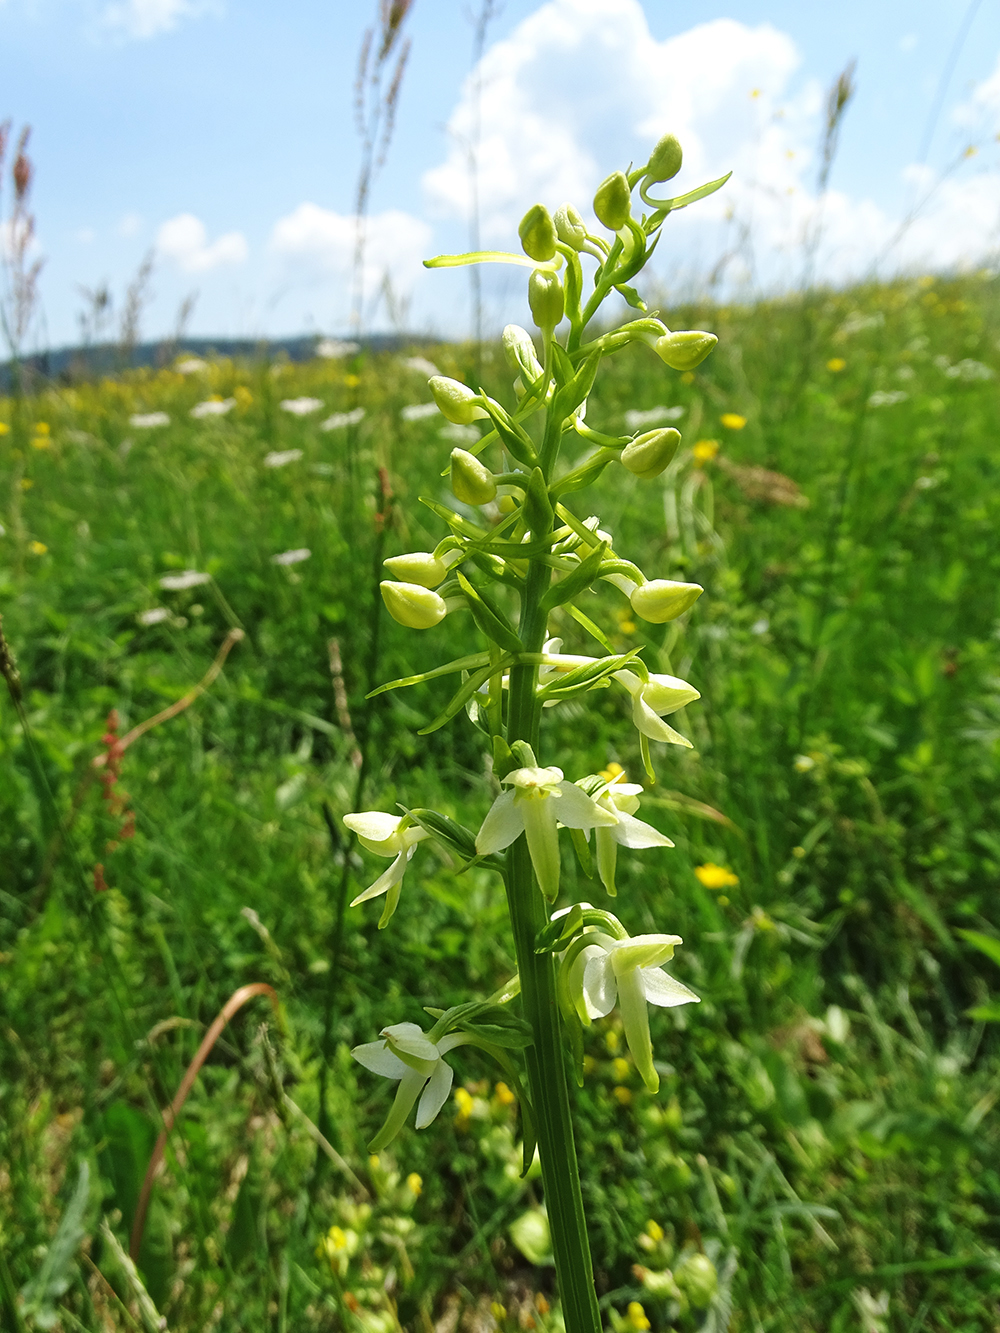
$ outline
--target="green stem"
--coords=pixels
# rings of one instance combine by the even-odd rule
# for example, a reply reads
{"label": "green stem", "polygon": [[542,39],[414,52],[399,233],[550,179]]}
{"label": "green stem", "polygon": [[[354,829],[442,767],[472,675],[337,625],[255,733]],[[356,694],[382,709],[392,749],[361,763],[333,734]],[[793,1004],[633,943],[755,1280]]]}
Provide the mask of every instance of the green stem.
{"label": "green stem", "polygon": [[[601,1333],[601,1319],[596,1297],[570,1107],[563,1036],[557,1001],[555,964],[552,955],[535,955],[535,939],[549,919],[546,903],[534,880],[526,839],[518,838],[508,851],[507,892],[525,1017],[532,1027],[534,1041],[525,1054],[559,1289],[567,1333]],[[507,743],[522,739],[537,747],[540,711],[536,699],[537,667],[525,664],[511,668]],[[529,652],[540,652],[547,624],[539,603],[550,579],[550,568],[539,559],[531,560],[519,623],[522,640]]]}

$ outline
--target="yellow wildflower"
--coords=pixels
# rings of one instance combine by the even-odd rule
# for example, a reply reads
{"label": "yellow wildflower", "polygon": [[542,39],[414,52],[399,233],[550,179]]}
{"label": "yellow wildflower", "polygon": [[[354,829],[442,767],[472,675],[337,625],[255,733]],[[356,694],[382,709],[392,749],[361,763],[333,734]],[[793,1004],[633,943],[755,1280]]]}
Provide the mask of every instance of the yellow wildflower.
{"label": "yellow wildflower", "polygon": [[695,374],[691,371],[686,371],[680,375],[681,382],[688,385],[693,383],[695,380]]}
{"label": "yellow wildflower", "polygon": [[630,1105],[632,1101],[632,1093],[630,1089],[624,1086],[618,1085],[613,1090],[613,1094],[617,1101],[624,1107]]}
{"label": "yellow wildflower", "polygon": [[696,442],[692,450],[692,454],[695,465],[699,467],[712,460],[717,455],[720,446],[718,441],[713,439],[704,439]]}
{"label": "yellow wildflower", "polygon": [[625,781],[626,775],[621,765],[614,761],[609,761],[605,769],[601,770],[598,775],[606,782],[611,782],[620,776]]}
{"label": "yellow wildflower", "polygon": [[739,881],[738,877],[728,869],[709,862],[694,868],[694,873],[702,885],[709,889],[721,889],[737,885]]}
{"label": "yellow wildflower", "polygon": [[650,1322],[646,1315],[642,1304],[636,1301],[631,1301],[628,1306],[626,1318],[628,1325],[638,1333],[643,1333],[651,1327]]}
{"label": "yellow wildflower", "polygon": [[46,435],[37,435],[32,438],[31,443],[32,447],[38,450],[46,450],[50,448],[52,442],[50,436]]}
{"label": "yellow wildflower", "polygon": [[243,385],[239,385],[234,389],[233,396],[235,397],[237,406],[240,410],[244,410],[253,403],[253,396],[249,389]]}
{"label": "yellow wildflower", "polygon": [[22,491],[30,490],[34,484],[33,480],[29,478],[22,478],[19,484]]}
{"label": "yellow wildflower", "polygon": [[361,381],[359,376],[349,372],[344,378],[345,385],[350,388],[358,387],[360,385]]}
{"label": "yellow wildflower", "polygon": [[720,419],[721,423],[725,428],[735,430],[740,430],[744,428],[748,420],[741,415],[734,413],[723,413]]}
{"label": "yellow wildflower", "polygon": [[29,549],[31,553],[40,556],[46,554],[48,550],[48,547],[40,541],[35,540],[29,543]]}
{"label": "yellow wildflower", "polygon": [[412,1172],[407,1176],[406,1183],[409,1190],[418,1198],[422,1192],[423,1184],[422,1178],[417,1172]]}
{"label": "yellow wildflower", "polygon": [[628,1061],[622,1057],[616,1057],[612,1063],[613,1077],[617,1083],[623,1083],[628,1079],[630,1072],[630,1066]]}
{"label": "yellow wildflower", "polygon": [[606,1033],[605,1042],[609,1054],[613,1055],[618,1051],[620,1044],[618,1032],[612,1029]]}
{"label": "yellow wildflower", "polygon": [[468,1126],[473,1106],[473,1098],[465,1087],[459,1087],[455,1092],[454,1097],[458,1110],[453,1123],[461,1130],[465,1130]]}
{"label": "yellow wildflower", "polygon": [[654,1220],[650,1219],[647,1223],[645,1230],[650,1239],[655,1242],[661,1241],[664,1236],[664,1232],[661,1226]]}
{"label": "yellow wildflower", "polygon": [[8,434],[10,431],[10,426],[4,422],[0,422],[0,436]]}
{"label": "yellow wildflower", "polygon": [[833,373],[838,373],[842,371],[846,368],[846,362],[843,358],[837,357],[829,359],[826,365],[827,370]]}
{"label": "yellow wildflower", "polygon": [[515,1100],[515,1096],[509,1087],[503,1082],[498,1082],[495,1087],[495,1095],[498,1102],[503,1106],[509,1106],[513,1104]]}
{"label": "yellow wildflower", "polygon": [[46,436],[50,435],[50,427],[48,423],[44,421],[40,421],[35,423],[34,429],[36,434]]}

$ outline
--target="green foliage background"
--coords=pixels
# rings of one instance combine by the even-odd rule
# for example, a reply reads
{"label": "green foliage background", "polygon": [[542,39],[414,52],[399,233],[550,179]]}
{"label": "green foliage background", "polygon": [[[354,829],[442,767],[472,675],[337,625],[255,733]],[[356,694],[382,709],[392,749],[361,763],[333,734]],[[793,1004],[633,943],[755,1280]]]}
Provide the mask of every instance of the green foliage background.
{"label": "green foliage background", "polygon": [[[444,532],[417,496],[447,499],[442,418],[402,419],[401,408],[429,399],[422,377],[395,357],[127,374],[117,381],[45,389],[1,412],[0,610],[23,677],[30,744],[5,696],[0,706],[0,1306],[11,1327],[127,1328],[130,1286],[97,1228],[105,1212],[125,1243],[160,1118],[208,1024],[238,985],[267,980],[281,998],[276,1020],[261,999],[241,1011],[215,1048],[183,1112],[155,1189],[138,1268],[169,1327],[439,1329],[558,1325],[550,1267],[529,1264],[508,1228],[541,1202],[538,1183],[516,1178],[516,1110],[476,1055],[455,1057],[464,1090],[428,1131],[406,1133],[374,1164],[363,1146],[384,1118],[389,1090],[350,1061],[349,1047],[431,1006],[489,994],[513,969],[500,884],[421,846],[390,930],[377,932],[378,902],[337,915],[343,884],[352,896],[381,870],[339,831],[358,784],[331,679],[329,641],[337,638],[354,727],[369,753],[363,807],[434,806],[477,828],[493,796],[479,735],[464,719],[426,738],[416,734],[448,698],[442,683],[363,701],[369,686],[472,650],[472,623],[459,615],[418,636],[377,615],[380,556],[434,546]],[[967,1014],[995,994],[1000,973],[958,930],[997,936],[1000,869],[1000,523],[996,281],[975,278],[881,286],[751,308],[673,311],[670,325],[715,330],[721,346],[694,376],[678,377],[636,349],[606,363],[587,412],[597,429],[623,430],[625,411],[679,404],[685,445],[718,440],[665,486],[610,469],[586,503],[649,576],[694,579],[707,588],[682,630],[638,624],[611,587],[588,612],[624,649],[643,642],[648,666],[689,678],[704,694],[679,722],[695,751],[662,751],[643,813],[677,842],[674,852],[620,856],[618,912],[629,929],[678,932],[677,975],[704,997],[699,1007],[651,1014],[663,1086],[650,1097],[625,1058],[613,1017],[590,1029],[588,1074],[576,1100],[591,1231],[603,1307],[619,1326],[636,1299],[654,1328],[724,1327],[642,1281],[704,1248],[731,1283],[732,1329],[994,1329],[1000,1320],[1000,1191],[996,1028]],[[625,704],[610,691],[549,711],[543,762],[575,778],[613,761],[642,772]],[[209,692],[126,751],[120,781],[137,820],[126,841],[96,782],[82,785],[114,707],[122,732],[178,699],[202,677],[231,627],[247,631]],[[91,1165],[83,1244],[37,1277],[78,1184],[80,1161]],[[473,348],[423,348],[445,374],[474,377]],[[329,1161],[278,1083],[354,1169],[365,1194]],[[603,891],[569,861],[564,898],[603,901]],[[732,868],[739,885],[712,892],[693,873],[706,861]],[[157,580],[185,568],[211,573],[211,583],[170,593]],[[237,399],[229,415],[192,420],[188,409],[211,394]],[[486,356],[482,381],[508,403],[507,369]],[[323,417],[361,405],[361,425],[322,431]],[[327,411],[297,418],[280,401],[317,396]],[[172,424],[139,431],[130,414],[165,410]],[[298,547],[311,558],[283,568],[271,557]],[[582,631],[566,619],[566,647],[586,652]],[[265,454],[292,449],[302,458],[268,469]],[[148,627],[138,617],[158,605],[170,614]]]}

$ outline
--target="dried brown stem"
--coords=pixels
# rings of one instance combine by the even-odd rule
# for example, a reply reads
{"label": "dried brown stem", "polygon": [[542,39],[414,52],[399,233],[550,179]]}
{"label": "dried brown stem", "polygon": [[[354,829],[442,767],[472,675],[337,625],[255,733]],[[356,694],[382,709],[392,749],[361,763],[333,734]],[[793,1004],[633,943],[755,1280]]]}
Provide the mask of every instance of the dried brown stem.
{"label": "dried brown stem", "polygon": [[210,1027],[182,1079],[171,1105],[163,1113],[164,1125],[154,1147],[139,1196],[130,1241],[129,1254],[134,1261],[138,1258],[149,1203],[156,1173],[164,1154],[167,1138],[188,1096],[201,1068],[229,1020],[247,1001],[258,995],[268,995],[276,1012],[278,1008],[278,998],[274,989],[266,983],[257,982],[238,988],[226,1003]]}

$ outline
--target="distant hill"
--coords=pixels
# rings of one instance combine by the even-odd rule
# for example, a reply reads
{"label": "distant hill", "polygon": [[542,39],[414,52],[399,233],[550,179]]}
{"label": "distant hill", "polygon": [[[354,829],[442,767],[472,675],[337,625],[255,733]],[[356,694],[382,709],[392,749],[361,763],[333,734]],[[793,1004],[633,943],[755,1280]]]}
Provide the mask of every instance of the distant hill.
{"label": "distant hill", "polygon": [[[350,355],[355,350],[385,351],[436,341],[414,334],[371,334],[355,342],[310,335],[281,339],[187,338],[143,343],[128,351],[115,343],[57,348],[25,357],[22,364],[31,379],[71,381],[97,378],[120,373],[130,368],[167,365],[182,355],[205,358],[219,357],[256,360],[271,360],[281,356],[298,363],[323,355]],[[0,363],[0,390],[9,391],[11,384],[11,362]]]}

